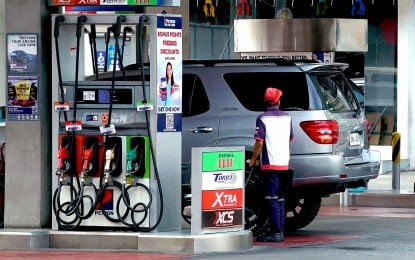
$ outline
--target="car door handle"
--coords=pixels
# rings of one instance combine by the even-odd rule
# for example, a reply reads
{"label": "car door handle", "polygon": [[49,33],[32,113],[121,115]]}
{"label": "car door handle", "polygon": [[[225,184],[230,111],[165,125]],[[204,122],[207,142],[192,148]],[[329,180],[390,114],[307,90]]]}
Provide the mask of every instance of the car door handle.
{"label": "car door handle", "polygon": [[205,133],[212,132],[213,130],[213,128],[208,126],[204,126],[200,127],[195,127],[191,129],[191,132],[196,133]]}

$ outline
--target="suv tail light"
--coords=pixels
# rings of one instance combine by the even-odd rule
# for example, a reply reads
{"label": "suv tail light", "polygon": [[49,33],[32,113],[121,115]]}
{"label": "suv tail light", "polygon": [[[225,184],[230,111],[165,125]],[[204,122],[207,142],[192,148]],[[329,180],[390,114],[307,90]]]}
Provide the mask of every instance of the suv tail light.
{"label": "suv tail light", "polygon": [[333,120],[317,120],[315,121],[304,121],[300,123],[301,127],[310,138],[315,142],[319,144],[333,144],[337,143],[339,134],[339,129],[337,121]]}

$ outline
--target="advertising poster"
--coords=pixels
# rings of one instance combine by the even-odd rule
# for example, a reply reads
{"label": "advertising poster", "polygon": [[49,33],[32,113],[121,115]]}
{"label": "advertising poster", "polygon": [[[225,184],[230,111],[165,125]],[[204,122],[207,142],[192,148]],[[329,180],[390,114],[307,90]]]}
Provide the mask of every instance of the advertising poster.
{"label": "advertising poster", "polygon": [[[109,45],[111,46],[108,46],[108,57],[107,71],[113,71],[114,64],[116,66],[115,70],[120,70],[120,64],[119,60],[120,60],[118,55],[117,53],[117,58],[115,61],[115,46],[113,45]],[[120,53],[122,53],[122,46],[119,46],[120,50]],[[104,60],[104,64],[105,63],[105,59],[104,58],[103,62]]]}
{"label": "advertising poster", "polygon": [[156,87],[158,91],[157,100],[157,128],[159,132],[176,132],[182,130],[181,120],[182,112],[182,22],[180,17],[176,17],[158,16],[157,21],[157,85]]}
{"label": "advertising poster", "polygon": [[13,121],[34,121],[39,120],[39,116],[38,109],[39,107],[37,98],[38,98],[38,76],[8,76],[8,90],[7,88],[8,96],[7,106],[8,108],[8,120]]}
{"label": "advertising poster", "polygon": [[8,73],[38,73],[38,45],[37,34],[7,34],[7,41]]}

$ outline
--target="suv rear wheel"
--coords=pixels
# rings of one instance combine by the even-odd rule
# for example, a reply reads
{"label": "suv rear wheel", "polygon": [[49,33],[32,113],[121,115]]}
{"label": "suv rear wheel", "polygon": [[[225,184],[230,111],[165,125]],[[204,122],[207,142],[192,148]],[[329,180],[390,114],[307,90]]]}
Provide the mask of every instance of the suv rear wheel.
{"label": "suv rear wheel", "polygon": [[254,237],[263,232],[267,230],[268,226],[268,216],[266,204],[264,198],[264,185],[263,181],[258,174],[259,169],[254,169],[251,175],[247,170],[246,172],[246,176],[250,175],[249,180],[245,187],[245,229],[252,231]]}
{"label": "suv rear wheel", "polygon": [[294,192],[290,192],[287,199],[286,207],[287,217],[286,215],[285,231],[293,231],[304,227],[311,223],[318,214],[321,204],[321,195],[317,193],[311,193],[299,195]]}

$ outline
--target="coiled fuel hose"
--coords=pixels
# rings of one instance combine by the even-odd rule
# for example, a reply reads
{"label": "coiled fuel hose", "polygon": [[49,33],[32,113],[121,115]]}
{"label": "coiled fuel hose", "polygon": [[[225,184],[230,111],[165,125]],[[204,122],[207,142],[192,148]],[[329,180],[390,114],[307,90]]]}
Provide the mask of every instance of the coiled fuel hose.
{"label": "coiled fuel hose", "polygon": [[[58,182],[58,188],[55,190],[53,198],[53,208],[59,228],[70,230],[77,228],[80,224],[84,216],[83,211],[83,199],[92,200],[92,197],[83,195],[83,188],[75,169],[71,169],[65,168],[65,172],[61,172],[61,169],[58,169],[57,174],[59,175]],[[59,40],[58,42],[60,25],[65,20],[64,16],[57,16],[55,19],[55,28],[54,33],[56,53],[61,101],[63,103],[65,102],[61,71],[60,57],[59,52]],[[80,40],[83,26],[86,21],[86,16],[79,16],[77,22],[76,38],[77,38],[76,58],[75,79],[75,89],[74,91],[76,94],[78,82],[79,62],[79,54]],[[75,133],[73,132],[67,131],[68,144],[70,147],[69,157],[67,161],[69,165],[74,165],[73,153],[75,144]],[[70,197],[69,201],[62,200],[62,189],[69,189]],[[73,123],[76,119],[76,102],[74,102]],[[64,111],[65,122],[69,120],[65,111]],[[76,186],[75,188],[74,179],[76,180]],[[79,187],[78,192],[76,188]],[[70,180],[65,180],[65,178]]]}
{"label": "coiled fuel hose", "polygon": [[[136,229],[139,231],[148,232],[154,230],[160,223],[163,215],[164,209],[164,205],[162,189],[161,185],[160,178],[155,157],[151,131],[150,132],[149,114],[148,116],[149,110],[144,111],[146,120],[146,126],[148,130],[148,134],[150,150],[152,160],[154,168],[154,172],[157,183],[158,191],[160,202],[159,213],[156,221],[153,226],[147,227],[137,227]],[[138,39],[139,48],[141,71],[141,81],[144,102],[148,101],[147,100],[145,88],[145,78],[143,56],[143,52],[144,30],[144,23],[147,23],[149,20],[146,15],[141,15],[139,19],[138,27],[139,41]],[[145,206],[136,204],[133,208],[141,206],[141,207],[145,208]]]}
{"label": "coiled fuel hose", "polygon": [[[151,190],[145,185],[138,181],[139,176],[133,174],[134,181],[127,188],[125,178],[122,184],[115,180],[112,180],[103,186],[105,191],[108,187],[112,185],[117,189],[121,190],[121,196],[117,199],[116,209],[117,219],[108,215],[104,209],[101,209],[108,220],[115,222],[119,221],[128,227],[132,228],[136,231],[148,232],[155,229],[160,224],[163,214],[163,197],[161,184],[156,161],[154,156],[152,156],[155,175],[158,187],[160,203],[159,213],[156,221],[153,226],[145,227],[140,227],[147,217],[153,200]],[[138,41],[141,66],[141,73],[143,97],[143,102],[147,102],[145,87],[145,80],[143,58],[144,23],[148,23],[148,17],[144,15],[139,17],[138,32],[139,37]],[[146,126],[148,130],[148,135],[151,155],[154,155],[152,136],[150,130],[148,111],[145,111]],[[115,37],[116,48],[115,53],[119,55],[119,46],[117,49],[118,34],[120,27],[116,25],[112,27]],[[135,202],[132,198],[135,192],[139,192],[141,196],[139,197],[147,197],[146,201]],[[113,71],[112,84],[114,84],[115,78],[115,71]],[[127,215],[131,214],[130,221],[127,221]],[[121,69],[125,80],[125,74],[123,68]],[[139,216],[140,220],[136,220]]]}

